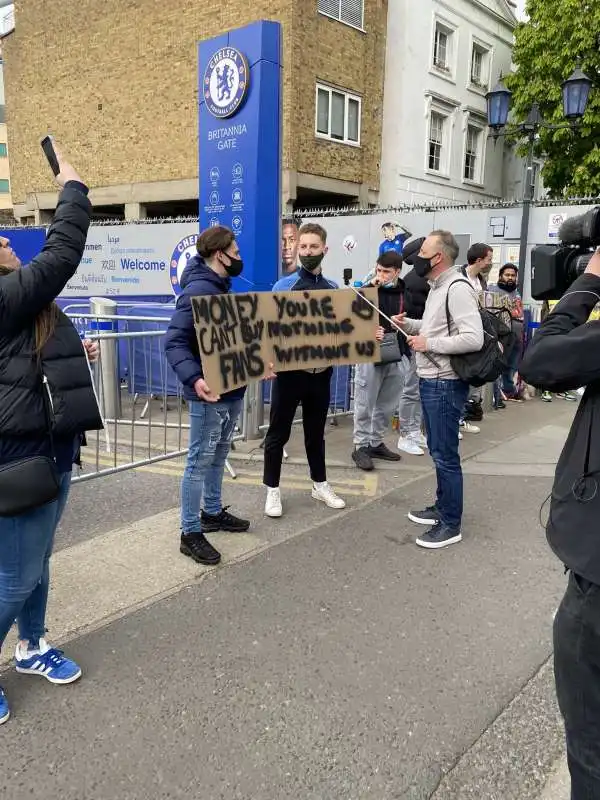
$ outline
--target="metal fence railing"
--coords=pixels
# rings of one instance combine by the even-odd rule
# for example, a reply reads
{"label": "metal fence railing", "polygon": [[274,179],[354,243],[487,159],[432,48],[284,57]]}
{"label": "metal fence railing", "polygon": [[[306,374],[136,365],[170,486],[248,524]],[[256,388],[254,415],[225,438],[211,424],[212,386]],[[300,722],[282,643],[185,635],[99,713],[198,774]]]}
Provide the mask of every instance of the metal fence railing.
{"label": "metal fence railing", "polygon": [[[81,336],[99,342],[99,358],[90,368],[99,406],[105,422],[105,430],[87,434],[87,446],[83,452],[84,465],[74,481],[83,481],[185,456],[188,450],[189,425],[187,408],[180,385],[164,354],[164,339],[173,309],[171,305],[147,304],[120,304],[93,306],[94,310],[90,313],[90,303],[72,303],[64,309]],[[272,382],[263,381],[249,387],[233,441],[263,438],[268,425]],[[354,394],[354,367],[345,366],[333,368],[329,418],[332,425],[337,425],[339,418],[352,413]],[[226,466],[231,476],[236,478],[236,473],[229,460]],[[302,422],[302,411],[298,408],[295,423]]]}
{"label": "metal fence railing", "polygon": [[[105,431],[88,433],[82,469],[73,481],[83,481],[185,456],[188,450],[189,424],[181,387],[164,356],[164,338],[169,317],[162,318],[137,315],[116,315],[83,313],[71,318],[81,337],[99,342],[99,359],[90,366],[98,402],[105,424]],[[237,477],[234,468],[227,462],[227,469],[232,477]],[[242,430],[236,433],[235,439],[243,438]]]}

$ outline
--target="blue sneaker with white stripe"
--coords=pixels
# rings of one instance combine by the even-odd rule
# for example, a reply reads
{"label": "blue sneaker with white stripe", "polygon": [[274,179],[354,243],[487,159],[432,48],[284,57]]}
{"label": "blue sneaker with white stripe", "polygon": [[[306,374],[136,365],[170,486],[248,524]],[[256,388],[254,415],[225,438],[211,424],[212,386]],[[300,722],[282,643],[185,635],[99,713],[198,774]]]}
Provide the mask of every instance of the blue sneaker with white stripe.
{"label": "blue sneaker with white stripe", "polygon": [[38,675],[43,677],[55,684],[69,684],[80,678],[82,673],[81,668],[73,661],[65,657],[62,651],[51,647],[44,639],[40,639],[38,649],[32,650],[26,649],[18,642],[15,654],[16,671],[23,674]]}
{"label": "blue sneaker with white stripe", "polygon": [[4,692],[0,686],[0,725],[8,721],[10,714],[10,710]]}

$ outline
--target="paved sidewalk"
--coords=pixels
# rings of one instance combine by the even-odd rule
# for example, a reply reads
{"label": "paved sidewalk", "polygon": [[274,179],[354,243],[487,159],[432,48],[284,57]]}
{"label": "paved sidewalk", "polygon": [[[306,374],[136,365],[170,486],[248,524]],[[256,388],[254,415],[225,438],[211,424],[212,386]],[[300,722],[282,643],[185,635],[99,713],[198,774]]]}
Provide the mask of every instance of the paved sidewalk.
{"label": "paved sidewalk", "polygon": [[548,780],[541,796],[539,800],[570,800],[570,780],[565,756],[561,757],[556,764],[553,772]]}
{"label": "paved sidewalk", "polygon": [[0,795],[11,800],[144,800],[443,800],[537,800],[564,746],[550,668],[552,615],[565,587],[562,569],[547,547],[537,516],[551,482],[552,469],[574,410],[571,405],[531,403],[486,416],[481,434],[463,440],[466,504],[463,544],[437,553],[419,550],[413,542],[418,531],[406,518],[407,509],[430,498],[434,484],[430,458],[406,458],[365,475],[352,465],[349,420],[326,432],[331,480],[349,502],[344,511],[335,513],[311,500],[300,431],[295,431],[285,472],[285,516],[280,520],[264,519],[259,454],[237,448],[235,464],[243,480],[227,482],[225,501],[253,521],[250,534],[213,536],[225,559],[218,569],[200,568],[178,554],[178,487],[182,464],[170,463],[77,485],[57,541],[50,602],[50,631],[84,667],[84,680],[71,687],[54,687],[3,668],[0,680],[12,707],[13,719],[1,728]]}

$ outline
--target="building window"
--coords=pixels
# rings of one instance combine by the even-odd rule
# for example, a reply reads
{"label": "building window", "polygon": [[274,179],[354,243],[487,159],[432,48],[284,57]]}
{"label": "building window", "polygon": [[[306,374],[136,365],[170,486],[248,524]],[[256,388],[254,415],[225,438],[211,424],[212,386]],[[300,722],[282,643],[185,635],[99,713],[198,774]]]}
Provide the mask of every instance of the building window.
{"label": "building window", "polygon": [[433,111],[430,116],[428,150],[428,169],[435,172],[443,172],[444,143],[444,138],[446,121],[446,117],[437,112]]}
{"label": "building window", "polygon": [[356,28],[363,29],[364,0],[318,0],[318,12],[339,21]]}
{"label": "building window", "polygon": [[451,73],[452,45],[453,43],[453,31],[439,22],[436,22],[434,35],[433,68],[449,74]]}
{"label": "building window", "polygon": [[7,144],[5,143],[0,143],[0,157],[7,157]]}
{"label": "building window", "polygon": [[361,100],[356,96],[317,84],[316,121],[316,133],[318,137],[330,139],[348,144],[359,145],[360,141],[360,130]]}
{"label": "building window", "polygon": [[470,81],[473,86],[483,88],[487,87],[489,79],[489,51],[478,44],[473,44],[471,58]]}
{"label": "building window", "polygon": [[9,180],[7,179],[0,179],[0,194],[6,194],[10,193],[10,189]]}
{"label": "building window", "polygon": [[482,128],[468,123],[466,132],[464,164],[463,176],[464,180],[479,183],[483,182],[483,149],[482,145],[483,137],[483,133]]}

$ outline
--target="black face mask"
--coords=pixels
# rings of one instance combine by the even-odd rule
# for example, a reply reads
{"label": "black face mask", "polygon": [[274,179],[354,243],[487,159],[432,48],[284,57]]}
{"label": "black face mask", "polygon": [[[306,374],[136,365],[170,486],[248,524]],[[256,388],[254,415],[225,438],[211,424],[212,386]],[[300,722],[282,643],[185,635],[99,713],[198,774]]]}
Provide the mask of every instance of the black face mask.
{"label": "black face mask", "polygon": [[243,260],[239,259],[228,256],[230,263],[229,265],[223,265],[228,275],[233,278],[238,276],[242,273],[243,269]]}
{"label": "black face mask", "polygon": [[316,255],[303,255],[299,256],[300,263],[305,270],[312,272],[316,270],[320,265],[324,257],[324,253]]}
{"label": "black face mask", "polygon": [[508,292],[513,292],[517,287],[516,281],[508,280],[498,280],[498,287]]}
{"label": "black face mask", "polygon": [[414,259],[413,263],[413,267],[416,274],[420,277],[425,278],[433,268],[431,264],[431,260],[417,255]]}

